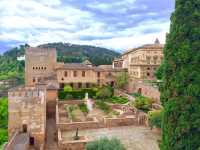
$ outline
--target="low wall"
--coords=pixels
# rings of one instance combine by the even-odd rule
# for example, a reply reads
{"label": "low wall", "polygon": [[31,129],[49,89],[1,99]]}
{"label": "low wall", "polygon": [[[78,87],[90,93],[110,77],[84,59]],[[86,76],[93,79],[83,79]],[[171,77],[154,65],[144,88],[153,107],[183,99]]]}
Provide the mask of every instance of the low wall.
{"label": "low wall", "polygon": [[61,101],[58,101],[58,104],[61,105],[65,104],[74,105],[78,105],[84,103],[84,101],[82,100],[65,100]]}
{"label": "low wall", "polygon": [[17,132],[19,131],[15,132],[11,138],[5,146],[3,150],[12,150],[14,146],[15,139],[19,132]]}
{"label": "low wall", "polygon": [[59,150],[85,150],[85,148],[86,144],[90,141],[86,138],[88,137],[83,136],[83,138],[82,136],[80,140],[75,140],[65,141],[62,139],[62,135],[60,129],[58,131],[58,144]]}
{"label": "low wall", "polygon": [[126,118],[104,118],[104,121],[105,127],[115,127],[122,126],[137,125],[138,124],[137,119],[138,118],[132,117],[128,117]]}
{"label": "low wall", "polygon": [[76,130],[77,128],[80,129],[93,129],[100,128],[101,126],[101,125],[96,118],[92,118],[95,120],[93,121],[77,122],[66,123],[62,123],[58,122],[57,124],[57,128],[61,129],[62,130],[66,130],[64,131],[69,130]]}

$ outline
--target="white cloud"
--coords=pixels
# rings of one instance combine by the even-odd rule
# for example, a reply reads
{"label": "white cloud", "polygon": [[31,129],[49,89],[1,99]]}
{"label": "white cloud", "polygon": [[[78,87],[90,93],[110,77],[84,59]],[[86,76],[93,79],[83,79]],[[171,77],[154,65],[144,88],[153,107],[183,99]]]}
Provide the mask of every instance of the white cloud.
{"label": "white cloud", "polygon": [[[0,41],[19,41],[19,43],[28,43],[33,46],[36,46],[40,44],[52,42],[69,42],[79,44],[83,44],[100,46],[119,50],[123,50],[143,44],[152,43],[157,36],[163,44],[165,40],[165,35],[169,28],[169,22],[158,20],[147,20],[143,21],[138,24],[128,28],[125,21],[121,20],[115,24],[110,24],[106,23],[103,19],[99,18],[95,18],[95,15],[91,12],[73,7],[69,5],[64,4],[59,0],[0,0]],[[131,7],[136,7],[134,4],[135,0],[126,0],[122,1],[116,1],[112,3],[101,3],[96,1],[89,4],[87,6],[92,8],[101,10],[105,12],[111,11],[115,11],[119,13],[123,13]],[[141,14],[129,14],[129,17],[136,18],[141,17]],[[115,30],[115,25],[123,26],[127,28],[118,30],[117,27]],[[149,30],[155,30],[155,33],[144,33]],[[156,14],[150,11],[149,15],[154,15]],[[93,39],[87,39],[87,37],[96,37]],[[147,8],[144,4],[142,9]]]}

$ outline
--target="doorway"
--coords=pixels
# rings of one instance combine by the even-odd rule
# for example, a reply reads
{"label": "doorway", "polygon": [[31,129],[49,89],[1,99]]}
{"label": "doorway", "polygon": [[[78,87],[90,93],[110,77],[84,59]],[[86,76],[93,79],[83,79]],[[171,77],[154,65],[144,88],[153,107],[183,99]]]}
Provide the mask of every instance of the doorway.
{"label": "doorway", "polygon": [[30,145],[33,146],[35,142],[34,139],[34,137],[30,137]]}
{"label": "doorway", "polygon": [[138,91],[139,94],[142,94],[142,88],[139,88]]}
{"label": "doorway", "polygon": [[26,133],[27,131],[27,125],[25,124],[22,125],[23,133]]}

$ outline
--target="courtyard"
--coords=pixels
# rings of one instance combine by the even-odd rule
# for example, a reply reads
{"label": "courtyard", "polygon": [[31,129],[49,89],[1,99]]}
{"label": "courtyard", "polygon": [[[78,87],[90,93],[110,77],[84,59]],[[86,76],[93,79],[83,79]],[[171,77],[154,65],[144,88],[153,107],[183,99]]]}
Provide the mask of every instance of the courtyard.
{"label": "courtyard", "polygon": [[[85,136],[90,140],[98,139],[102,137],[106,137],[110,138],[114,137],[117,138],[124,144],[127,149],[128,150],[159,150],[158,144],[157,140],[158,141],[160,137],[160,134],[157,132],[151,130],[147,127],[141,126],[120,126],[122,127],[104,128],[94,129],[84,130],[80,130],[79,132],[79,136]],[[71,137],[75,136],[75,131],[63,131],[61,137],[65,140],[69,140],[72,138]]]}

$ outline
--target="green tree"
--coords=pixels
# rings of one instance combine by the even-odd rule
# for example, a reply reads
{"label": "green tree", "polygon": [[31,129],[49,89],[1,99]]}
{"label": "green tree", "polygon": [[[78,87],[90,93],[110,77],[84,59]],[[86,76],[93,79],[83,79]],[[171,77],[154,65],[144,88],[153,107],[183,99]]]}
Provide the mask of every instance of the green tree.
{"label": "green tree", "polygon": [[5,142],[6,142],[8,137],[7,132],[8,116],[8,102],[7,98],[0,98],[0,145],[1,145]]}
{"label": "green tree", "polygon": [[113,93],[112,88],[107,86],[103,86],[105,87],[100,88],[98,92],[97,91],[96,95],[98,98],[103,98],[103,99],[112,97]]}
{"label": "green tree", "polygon": [[122,72],[118,74],[116,78],[116,84],[117,88],[123,88],[128,82],[128,73],[126,72]]}
{"label": "green tree", "polygon": [[162,141],[160,146],[161,150],[197,150],[200,146],[200,80],[200,0],[176,0],[175,12],[172,14],[171,19],[170,33],[167,35],[167,39],[166,44],[164,50],[164,55],[163,84],[161,90],[161,100],[164,107],[162,126]]}
{"label": "green tree", "polygon": [[101,138],[101,139],[91,142],[89,142],[86,146],[86,150],[125,150],[125,148],[118,139],[114,138],[110,139],[110,140],[107,138]]}

